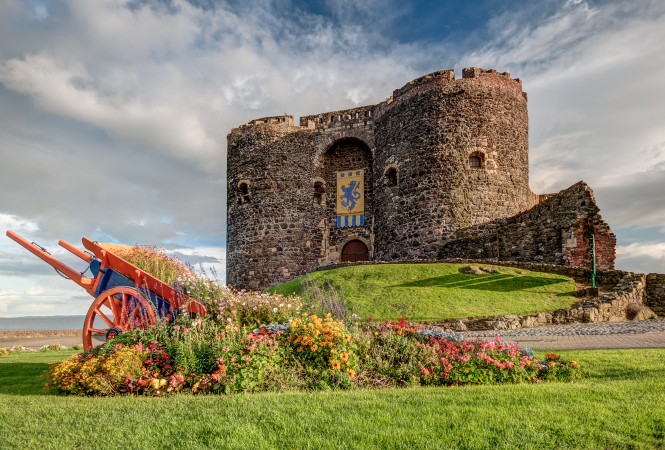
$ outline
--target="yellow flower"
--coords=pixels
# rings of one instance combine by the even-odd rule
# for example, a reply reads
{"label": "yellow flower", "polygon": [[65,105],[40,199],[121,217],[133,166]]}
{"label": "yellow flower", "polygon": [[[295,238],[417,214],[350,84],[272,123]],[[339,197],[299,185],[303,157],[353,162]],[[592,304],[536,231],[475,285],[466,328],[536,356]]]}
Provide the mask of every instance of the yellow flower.
{"label": "yellow flower", "polygon": [[349,376],[350,378],[354,378],[356,376],[356,372],[352,369],[348,369],[346,372]]}
{"label": "yellow flower", "polygon": [[337,370],[339,370],[341,367],[341,363],[338,361],[332,361],[331,365],[332,369]]}
{"label": "yellow flower", "polygon": [[316,351],[318,350],[318,346],[315,344],[311,346],[311,351],[315,352]]}
{"label": "yellow flower", "polygon": [[349,357],[348,353],[344,352],[340,354],[340,359],[344,362],[346,362],[347,361]]}

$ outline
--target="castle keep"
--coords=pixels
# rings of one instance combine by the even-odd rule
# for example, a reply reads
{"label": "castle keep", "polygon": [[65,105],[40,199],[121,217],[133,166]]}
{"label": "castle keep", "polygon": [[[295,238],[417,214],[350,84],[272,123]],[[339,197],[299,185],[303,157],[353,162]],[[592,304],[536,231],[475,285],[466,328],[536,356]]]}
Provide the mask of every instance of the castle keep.
{"label": "castle keep", "polygon": [[530,191],[528,175],[528,127],[527,96],[519,80],[493,70],[467,68],[457,80],[453,70],[439,71],[412,81],[380,104],[301,117],[297,126],[289,115],[258,119],[232,130],[228,137],[228,197],[227,283],[238,288],[265,288],[331,263],[364,260],[387,261],[456,257],[473,258],[485,257],[588,267],[590,234],[595,235],[597,268],[613,269],[616,239],[600,216],[591,190],[581,182],[558,194],[538,196]]}

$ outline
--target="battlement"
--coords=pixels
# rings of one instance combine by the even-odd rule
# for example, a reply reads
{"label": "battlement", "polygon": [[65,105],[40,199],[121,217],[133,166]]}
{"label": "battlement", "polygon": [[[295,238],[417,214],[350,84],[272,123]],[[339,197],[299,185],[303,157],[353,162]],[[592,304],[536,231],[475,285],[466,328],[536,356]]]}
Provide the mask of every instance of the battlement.
{"label": "battlement", "polygon": [[409,82],[401,88],[394,90],[393,93],[392,98],[396,98],[417,87],[426,84],[430,84],[434,82],[438,84],[451,82],[455,81],[455,75],[454,70],[450,69],[442,70],[425,75]]}
{"label": "battlement", "polygon": [[[504,77],[510,79],[510,73],[506,71],[501,73],[498,72],[494,69],[486,69],[471,67],[473,68],[464,68],[462,74],[462,79],[469,78],[480,78],[486,76],[499,76]],[[519,81],[518,79],[513,81]]]}
{"label": "battlement", "polygon": [[455,86],[464,83],[473,83],[478,79],[483,85],[488,84],[506,87],[511,90],[517,95],[521,95],[525,100],[528,96],[522,90],[522,84],[520,79],[511,79],[509,72],[499,72],[493,69],[471,68],[463,68],[462,77],[456,79],[454,70],[450,69],[442,70],[420,77],[409,82],[401,88],[394,90],[392,96],[375,106],[375,117],[380,117],[395,104],[404,101],[413,96],[430,89],[434,86]]}
{"label": "battlement", "polygon": [[238,126],[238,128],[251,127],[249,126],[271,125],[294,126],[294,119],[293,115],[282,115],[278,116],[271,116],[252,120],[246,124]]}
{"label": "battlement", "polygon": [[[463,69],[461,78],[456,79],[454,69],[439,70],[410,81],[402,87],[393,91],[392,96],[377,105],[372,105],[305,116],[300,117],[299,126],[310,130],[326,130],[371,125],[374,119],[382,115],[396,100],[405,100],[412,96],[429,89],[434,85],[454,85],[465,80],[472,81],[476,79],[504,86],[511,86],[526,99],[526,93],[522,92],[521,79],[511,79],[509,71],[499,72],[493,69],[485,69],[473,67]],[[238,129],[256,126],[271,125],[295,127],[294,115],[283,115],[266,117],[252,120],[246,124],[239,126]]]}
{"label": "battlement", "polygon": [[360,125],[364,126],[371,122],[373,118],[374,105],[371,105],[354,108],[330,112],[307,116],[300,117],[300,126],[310,129],[327,129],[344,126],[349,126]]}

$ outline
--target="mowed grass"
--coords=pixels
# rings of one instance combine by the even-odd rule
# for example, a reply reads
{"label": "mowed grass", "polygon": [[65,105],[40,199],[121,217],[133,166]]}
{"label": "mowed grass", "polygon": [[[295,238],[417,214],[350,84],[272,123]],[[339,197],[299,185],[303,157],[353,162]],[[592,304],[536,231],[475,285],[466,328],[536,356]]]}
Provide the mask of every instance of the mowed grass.
{"label": "mowed grass", "polygon": [[178,448],[287,449],[404,449],[479,448],[496,449],[665,448],[665,349],[635,350],[575,351],[560,352],[566,357],[578,360],[586,370],[586,378],[572,383],[545,383],[533,385],[472,386],[453,388],[421,388],[217,396],[176,396],[165,398],[138,398],[134,397],[90,398],[56,396],[42,391],[43,378],[37,376],[47,368],[47,362],[63,358],[68,353],[24,354],[0,358],[0,448],[43,449],[55,448],[154,449]]}
{"label": "mowed grass", "polygon": [[432,263],[428,264],[384,264],[351,266],[315,272],[272,288],[271,292],[283,294],[300,294],[303,290],[303,283],[310,281],[326,286],[328,281],[337,289],[342,289],[348,306],[363,318],[370,317],[377,319],[396,319],[401,317],[417,321],[433,321],[469,317],[480,317],[507,314],[524,314],[553,311],[560,308],[569,308],[575,301],[575,285],[571,278],[559,275],[498,266],[482,265],[496,269],[501,273],[466,274],[461,270],[469,264]]}

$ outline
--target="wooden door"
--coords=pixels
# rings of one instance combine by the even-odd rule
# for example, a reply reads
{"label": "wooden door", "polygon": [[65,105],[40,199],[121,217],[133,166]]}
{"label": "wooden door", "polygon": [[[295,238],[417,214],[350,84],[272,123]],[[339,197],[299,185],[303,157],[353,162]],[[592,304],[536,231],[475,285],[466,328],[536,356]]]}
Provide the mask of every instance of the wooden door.
{"label": "wooden door", "polygon": [[362,241],[358,240],[352,240],[345,244],[342,251],[341,261],[346,262],[367,261],[369,257],[368,247]]}

